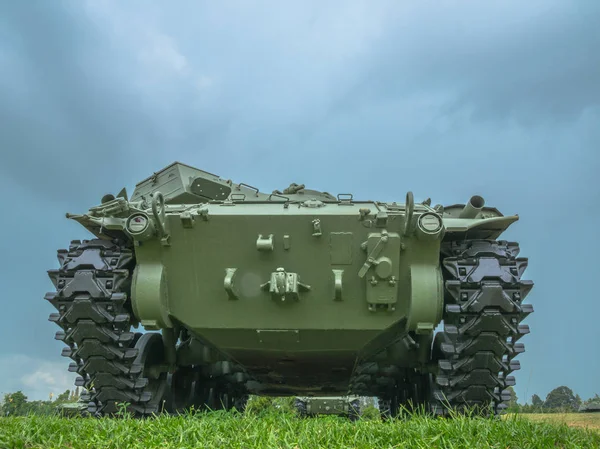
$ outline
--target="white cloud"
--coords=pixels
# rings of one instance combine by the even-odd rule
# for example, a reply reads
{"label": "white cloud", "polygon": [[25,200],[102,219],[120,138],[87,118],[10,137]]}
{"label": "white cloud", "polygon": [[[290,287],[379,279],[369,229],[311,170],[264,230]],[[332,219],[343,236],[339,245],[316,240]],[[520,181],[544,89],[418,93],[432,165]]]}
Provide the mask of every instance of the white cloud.
{"label": "white cloud", "polygon": [[0,395],[22,390],[29,400],[47,400],[52,392],[55,398],[66,390],[72,390],[76,388],[74,384],[77,374],[68,371],[70,359],[65,359],[51,362],[24,355],[14,354],[0,355]]}

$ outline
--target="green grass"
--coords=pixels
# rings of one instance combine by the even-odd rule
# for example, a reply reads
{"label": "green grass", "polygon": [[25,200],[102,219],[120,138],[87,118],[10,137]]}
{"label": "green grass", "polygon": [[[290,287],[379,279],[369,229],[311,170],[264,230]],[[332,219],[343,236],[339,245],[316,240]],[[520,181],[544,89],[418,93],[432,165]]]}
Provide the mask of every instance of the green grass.
{"label": "green grass", "polygon": [[410,419],[387,422],[362,420],[355,423],[336,417],[300,419],[286,413],[272,413],[264,416],[244,415],[222,412],[213,412],[194,416],[162,417],[144,420],[43,417],[39,416],[0,418],[0,448],[113,448],[117,449],[138,448],[281,448],[298,449],[321,448],[499,448],[600,448],[600,432],[570,428],[565,424],[553,424],[528,420],[520,416],[512,416],[502,419],[457,418],[432,420],[425,417],[415,416]]}

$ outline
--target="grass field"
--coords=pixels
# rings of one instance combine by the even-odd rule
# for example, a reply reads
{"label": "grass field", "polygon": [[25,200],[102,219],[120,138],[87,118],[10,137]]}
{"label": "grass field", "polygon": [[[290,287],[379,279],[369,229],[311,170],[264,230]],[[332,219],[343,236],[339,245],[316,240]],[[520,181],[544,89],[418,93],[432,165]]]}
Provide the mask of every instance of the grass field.
{"label": "grass field", "polygon": [[553,425],[537,417],[508,416],[500,420],[472,419],[467,418],[432,420],[422,417],[386,422],[361,420],[355,423],[336,417],[325,417],[302,419],[283,413],[273,413],[264,416],[244,415],[222,412],[215,412],[193,416],[167,417],[143,420],[41,417],[0,418],[0,448],[113,448],[117,449],[136,448],[287,448],[291,449],[336,448],[499,448],[600,448],[600,432],[567,427],[570,417]]}
{"label": "grass field", "polygon": [[588,429],[600,432],[600,413],[576,413],[554,414],[548,414],[526,414],[520,415],[525,419],[535,422],[549,423],[562,425],[566,425],[570,427]]}

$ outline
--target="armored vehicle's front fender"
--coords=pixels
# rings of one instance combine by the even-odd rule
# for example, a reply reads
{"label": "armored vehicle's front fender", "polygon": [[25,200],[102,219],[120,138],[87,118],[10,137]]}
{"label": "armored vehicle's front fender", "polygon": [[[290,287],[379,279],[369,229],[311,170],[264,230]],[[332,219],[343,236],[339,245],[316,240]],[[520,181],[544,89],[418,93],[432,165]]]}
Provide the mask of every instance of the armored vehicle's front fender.
{"label": "armored vehicle's front fender", "polygon": [[504,216],[498,209],[490,207],[484,207],[485,201],[481,196],[476,195],[471,197],[468,203],[464,205],[459,204],[443,207],[443,220],[445,232],[444,241],[455,241],[467,239],[496,239],[513,223],[519,220],[519,215]]}
{"label": "armored vehicle's front fender", "polygon": [[513,216],[499,217],[476,219],[464,219],[456,218],[444,219],[444,225],[446,232],[444,240],[462,240],[467,238],[472,239],[496,239],[513,223],[519,220],[518,214]]}

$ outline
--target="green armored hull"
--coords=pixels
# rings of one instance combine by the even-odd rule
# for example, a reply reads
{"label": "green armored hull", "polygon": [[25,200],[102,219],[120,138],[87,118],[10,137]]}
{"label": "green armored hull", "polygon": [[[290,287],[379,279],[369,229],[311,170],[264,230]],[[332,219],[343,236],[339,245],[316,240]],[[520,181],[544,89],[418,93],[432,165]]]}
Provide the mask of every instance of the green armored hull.
{"label": "green armored hull", "polygon": [[579,412],[584,413],[600,413],[600,402],[595,402],[586,405],[582,405],[579,409]]}
{"label": "green armored hull", "polygon": [[48,271],[56,290],[45,297],[59,311],[49,317],[63,329],[56,336],[67,344],[62,354],[74,360],[69,369],[80,374],[77,384],[91,391],[89,412],[107,415],[118,410],[118,402],[130,403],[128,410],[138,415],[195,408],[243,408],[248,395],[377,396],[392,413],[402,404],[424,405],[434,413],[445,414],[447,407],[488,406],[496,412],[507,397],[504,390],[515,383],[510,373],[520,367],[514,357],[525,349],[517,341],[530,330],[520,322],[534,309],[523,301],[534,284],[520,279],[528,260],[519,256],[519,244],[497,239],[519,216],[504,216],[496,208],[484,207],[484,199],[474,195],[467,204],[431,207],[429,199],[417,204],[409,191],[403,203],[356,200],[349,194],[332,195],[296,185],[268,194],[177,162],[139,183],[130,199],[124,188],[117,196],[107,195],[84,215],[66,215],[88,229],[96,238],[71,242],[70,248],[58,251],[60,268]]}
{"label": "green armored hull", "polygon": [[79,402],[66,403],[58,405],[56,408],[57,413],[61,416],[68,417],[85,416],[88,412],[88,403],[84,401],[77,401]]}

